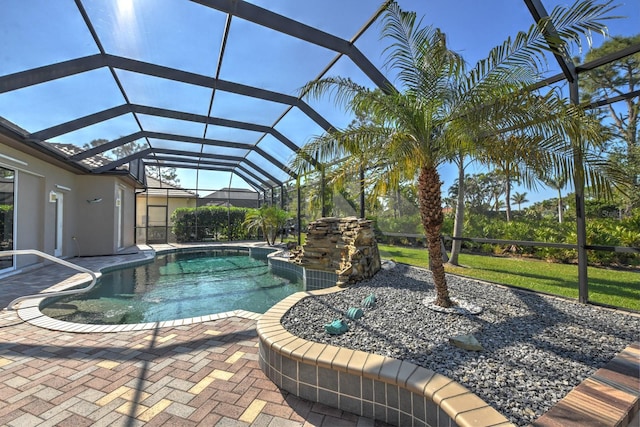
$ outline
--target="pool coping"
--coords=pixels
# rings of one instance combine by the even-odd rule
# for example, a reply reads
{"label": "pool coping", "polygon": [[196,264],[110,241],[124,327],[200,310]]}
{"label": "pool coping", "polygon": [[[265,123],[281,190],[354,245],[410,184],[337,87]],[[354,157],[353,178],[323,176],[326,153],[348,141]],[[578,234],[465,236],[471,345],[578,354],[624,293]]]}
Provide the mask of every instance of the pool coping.
{"label": "pool coping", "polygon": [[[42,291],[43,296],[34,298],[20,302],[16,310],[18,317],[24,321],[38,327],[62,332],[85,333],[111,333],[131,331],[149,330],[159,328],[183,326],[198,323],[234,317],[256,320],[260,318],[262,314],[244,310],[235,310],[201,316],[164,321],[117,325],[83,324],[63,321],[46,316],[40,310],[40,306],[45,299],[50,298],[45,292],[65,290],[86,284],[91,280],[85,278],[66,283],[66,280],[56,283]],[[261,243],[249,242],[240,242],[236,243],[223,243],[199,245],[170,246],[156,249],[140,250],[144,255],[144,259],[138,259],[116,264],[107,264],[96,271],[98,278],[104,273],[117,269],[132,267],[152,262],[156,256],[176,252],[186,252],[207,249],[258,249],[273,252],[281,249],[277,247],[265,246]]]}
{"label": "pool coping", "polygon": [[279,387],[304,399],[319,402],[366,417],[374,418],[394,425],[502,427],[513,426],[508,419],[469,390],[452,379],[406,361],[356,350],[308,341],[292,334],[281,325],[282,318],[292,306],[307,297],[342,291],[342,288],[333,287],[325,289],[295,293],[279,302],[260,317],[256,327],[259,340],[259,361],[264,373]]}

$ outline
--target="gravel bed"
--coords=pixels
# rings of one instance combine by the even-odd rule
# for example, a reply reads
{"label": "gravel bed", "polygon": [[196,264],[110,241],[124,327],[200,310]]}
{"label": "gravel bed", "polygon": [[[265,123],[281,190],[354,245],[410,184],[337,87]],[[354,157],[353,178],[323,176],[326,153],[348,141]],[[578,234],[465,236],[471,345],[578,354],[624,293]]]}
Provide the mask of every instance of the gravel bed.
{"label": "gravel bed", "polygon": [[[430,272],[424,269],[398,264],[395,268],[380,271],[373,278],[352,286],[342,292],[305,298],[289,310],[282,320],[283,326],[293,334],[311,341],[355,349],[408,361],[447,376],[468,388],[518,426],[527,425],[545,412],[577,385],[609,361],[626,346],[639,338],[640,317],[566,300],[446,275],[451,296],[481,306],[483,310],[479,315],[442,313],[428,309],[422,301],[436,296]],[[473,334],[484,348],[479,352],[463,350],[450,344],[448,338],[462,334]],[[364,308],[364,316],[357,320],[348,320],[344,314],[349,307],[361,307],[363,299],[371,293],[376,294],[377,302],[374,308]],[[328,335],[322,326],[336,319],[346,320],[350,330],[342,335]]]}

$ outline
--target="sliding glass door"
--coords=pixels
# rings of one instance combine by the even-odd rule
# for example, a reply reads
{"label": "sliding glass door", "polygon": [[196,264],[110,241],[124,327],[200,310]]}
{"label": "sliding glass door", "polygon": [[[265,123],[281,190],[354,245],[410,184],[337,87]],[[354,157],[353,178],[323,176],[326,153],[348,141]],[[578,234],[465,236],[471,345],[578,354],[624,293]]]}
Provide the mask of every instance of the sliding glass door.
{"label": "sliding glass door", "polygon": [[[0,167],[0,250],[14,250],[14,217],[15,171]],[[7,257],[0,257],[0,271],[13,268],[13,256]]]}

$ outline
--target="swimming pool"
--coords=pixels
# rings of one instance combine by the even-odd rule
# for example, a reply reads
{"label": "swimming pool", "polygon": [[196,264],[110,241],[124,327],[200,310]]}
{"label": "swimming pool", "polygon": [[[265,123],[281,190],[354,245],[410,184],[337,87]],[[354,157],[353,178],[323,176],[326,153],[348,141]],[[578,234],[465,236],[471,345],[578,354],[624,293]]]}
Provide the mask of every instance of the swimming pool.
{"label": "swimming pool", "polygon": [[263,313],[274,304],[292,293],[302,290],[303,285],[294,278],[289,279],[272,274],[266,261],[251,257],[246,249],[226,249],[180,252],[157,256],[153,263],[111,271],[104,274],[94,289],[90,292],[44,302],[41,312],[47,316],[69,322],[91,324],[124,324],[153,322],[194,317],[240,309],[259,313]]}

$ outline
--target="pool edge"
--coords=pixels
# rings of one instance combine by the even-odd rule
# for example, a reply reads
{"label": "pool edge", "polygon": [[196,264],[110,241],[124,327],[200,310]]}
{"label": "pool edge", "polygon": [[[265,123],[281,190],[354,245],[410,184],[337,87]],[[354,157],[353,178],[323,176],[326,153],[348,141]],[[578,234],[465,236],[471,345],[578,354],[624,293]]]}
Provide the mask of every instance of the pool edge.
{"label": "pool edge", "polygon": [[[20,319],[35,326],[56,331],[78,333],[112,333],[129,331],[150,330],[160,328],[167,328],[235,317],[243,318],[251,320],[258,320],[263,314],[240,309],[187,318],[175,319],[168,321],[164,321],[117,325],[105,324],[84,324],[68,322],[48,317],[40,311],[40,306],[44,300],[51,297],[45,294],[40,298],[34,298],[21,302],[15,312]],[[191,245],[180,247],[169,247],[145,249],[138,251],[146,257],[116,264],[115,262],[103,266],[98,269],[100,274],[111,271],[115,269],[132,267],[152,262],[157,255],[179,252],[188,252],[192,250],[213,249],[236,249],[240,248],[264,250],[270,252],[279,251],[279,247],[264,247],[260,243],[246,242],[240,242],[235,244],[225,243],[217,244]],[[55,283],[43,291],[68,289],[85,284],[90,280],[77,280],[63,285],[64,281]]]}

